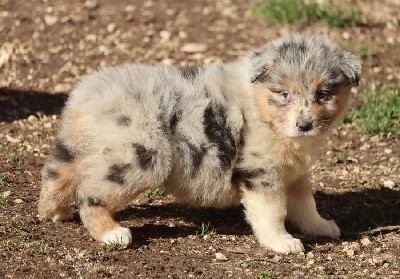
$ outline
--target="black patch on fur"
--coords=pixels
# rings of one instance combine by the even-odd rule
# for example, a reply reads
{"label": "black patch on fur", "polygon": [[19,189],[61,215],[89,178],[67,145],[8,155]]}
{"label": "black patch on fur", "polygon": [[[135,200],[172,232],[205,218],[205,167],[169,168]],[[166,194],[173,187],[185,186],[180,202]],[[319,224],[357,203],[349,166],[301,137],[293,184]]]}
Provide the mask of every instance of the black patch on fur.
{"label": "black patch on fur", "polygon": [[54,169],[48,168],[47,170],[46,168],[44,175],[46,179],[48,179],[55,180],[59,178],[60,174],[56,171]]}
{"label": "black patch on fur", "polygon": [[169,122],[170,126],[170,127],[173,133],[175,131],[176,125],[177,125],[179,120],[178,119],[177,113],[175,112],[171,117]]}
{"label": "black patch on fur", "polygon": [[271,187],[271,184],[270,183],[266,181],[262,181],[261,184],[263,187]]}
{"label": "black patch on fur", "polygon": [[79,207],[83,205],[84,203],[84,199],[82,198],[78,198],[78,205]]}
{"label": "black patch on fur", "polygon": [[132,167],[132,164],[126,163],[122,163],[124,164],[115,164],[110,167],[108,175],[107,174],[106,179],[121,185],[125,183],[124,178],[126,171]]}
{"label": "black patch on fur", "polygon": [[279,46],[278,51],[281,57],[285,59],[288,59],[293,60],[299,55],[303,54],[307,52],[307,47],[304,41],[299,44],[294,42],[284,42]]}
{"label": "black patch on fur", "polygon": [[256,152],[252,152],[250,153],[253,157],[260,158],[262,155],[260,153]]}
{"label": "black patch on fur", "polygon": [[226,170],[232,167],[233,162],[236,157],[236,145],[234,137],[226,122],[226,114],[223,108],[219,107],[214,111],[212,107],[208,106],[204,112],[204,130],[205,134],[210,142],[216,144],[218,151],[218,156],[222,169]]}
{"label": "black patch on fur", "polygon": [[150,149],[146,149],[143,145],[139,144],[133,144],[133,146],[136,150],[136,154],[138,159],[139,166],[144,170],[148,170],[149,168],[153,168],[155,164],[155,160],[154,156],[158,153],[156,152],[158,151]]}
{"label": "black patch on fur", "polygon": [[253,184],[251,180],[252,180],[261,176],[265,174],[266,170],[261,168],[251,169],[253,170],[247,169],[243,169],[237,168],[239,169],[234,169],[232,175],[232,182],[236,184],[243,180],[244,183],[246,188],[251,189],[252,189],[254,185]]}
{"label": "black patch on fur", "polygon": [[88,207],[89,206],[99,206],[104,207],[105,205],[104,201],[98,198],[90,197],[87,200]]}
{"label": "black patch on fur", "polygon": [[203,161],[203,159],[207,151],[205,147],[201,146],[202,147],[197,147],[194,145],[188,142],[187,141],[187,145],[189,148],[192,161],[191,176],[194,177],[196,176]]}
{"label": "black patch on fur", "polygon": [[182,67],[184,68],[180,68],[181,73],[184,78],[190,81],[192,81],[198,76],[200,71],[200,67]]}
{"label": "black patch on fur", "polygon": [[117,123],[120,127],[121,126],[129,127],[132,121],[128,116],[123,115],[121,116],[117,119]]}
{"label": "black patch on fur", "polygon": [[58,139],[57,141],[56,139],[55,147],[53,153],[53,157],[58,161],[67,163],[72,161],[76,158],[75,157],[71,149],[69,148],[63,143]]}

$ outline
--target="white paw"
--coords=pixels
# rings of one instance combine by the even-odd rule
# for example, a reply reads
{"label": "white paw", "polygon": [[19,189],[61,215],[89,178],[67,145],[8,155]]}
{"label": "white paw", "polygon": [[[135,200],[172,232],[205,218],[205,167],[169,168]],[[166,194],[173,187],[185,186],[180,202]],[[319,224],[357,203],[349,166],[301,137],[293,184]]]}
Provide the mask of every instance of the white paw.
{"label": "white paw", "polygon": [[262,245],[271,249],[276,252],[287,254],[292,253],[299,253],[303,251],[304,251],[304,247],[300,240],[296,238],[294,238],[289,234],[284,234],[272,238],[268,241],[261,241]]}
{"label": "white paw", "polygon": [[103,235],[103,236],[100,241],[106,244],[119,244],[125,246],[129,245],[132,241],[132,237],[131,232],[128,228],[126,228],[118,226],[112,230]]}
{"label": "white paw", "polygon": [[333,220],[326,220],[322,218],[320,218],[316,223],[306,226],[302,227],[302,231],[306,234],[317,236],[324,236],[334,238],[339,238],[341,234],[339,228]]}

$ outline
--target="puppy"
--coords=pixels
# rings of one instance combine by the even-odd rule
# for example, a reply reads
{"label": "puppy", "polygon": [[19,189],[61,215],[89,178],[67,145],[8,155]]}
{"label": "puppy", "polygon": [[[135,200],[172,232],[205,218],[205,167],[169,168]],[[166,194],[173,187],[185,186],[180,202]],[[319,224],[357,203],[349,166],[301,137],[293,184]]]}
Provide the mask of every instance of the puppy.
{"label": "puppy", "polygon": [[309,168],[316,158],[319,150],[346,105],[351,87],[357,85],[361,70],[360,60],[328,40],[314,35],[297,34],[274,41],[233,62],[225,64],[218,62],[210,65],[191,68],[179,68],[165,65],[153,66],[130,64],[102,69],[83,79],[70,95],[62,116],[62,126],[53,152],[42,169],[42,185],[39,203],[39,217],[56,221],[67,220],[73,216],[71,205],[77,202],[81,219],[91,236],[100,242],[127,245],[132,241],[130,229],[119,226],[112,215],[150,187],[163,185],[177,200],[192,206],[224,207],[240,203],[244,206],[246,217],[261,245],[282,253],[296,253],[304,250],[302,243],[287,232],[284,225],[285,218],[307,234],[337,238],[341,234],[334,221],[323,219],[317,211],[309,180]]}

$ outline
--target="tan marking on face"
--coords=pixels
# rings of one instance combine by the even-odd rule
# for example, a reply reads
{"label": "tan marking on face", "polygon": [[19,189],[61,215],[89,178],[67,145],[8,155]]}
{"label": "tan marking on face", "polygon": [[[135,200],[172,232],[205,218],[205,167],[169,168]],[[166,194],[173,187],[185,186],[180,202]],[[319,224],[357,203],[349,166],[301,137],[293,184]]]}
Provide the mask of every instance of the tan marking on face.
{"label": "tan marking on face", "polygon": [[293,97],[295,95],[299,92],[299,87],[297,83],[292,79],[294,78],[286,77],[281,79],[281,84],[284,90],[285,90],[291,93]]}
{"label": "tan marking on face", "polygon": [[337,107],[336,111],[334,115],[335,119],[340,116],[345,109],[350,95],[351,86],[349,85],[350,86],[343,87],[338,90],[335,95],[338,101],[337,103]]}
{"label": "tan marking on face", "polygon": [[275,93],[271,92],[265,85],[258,85],[258,83],[255,87],[255,102],[257,110],[261,120],[264,122],[271,124],[271,128],[275,130],[280,129],[281,123],[285,122],[287,118],[287,108],[283,107],[279,108],[269,104],[268,98],[274,99],[278,99]]}

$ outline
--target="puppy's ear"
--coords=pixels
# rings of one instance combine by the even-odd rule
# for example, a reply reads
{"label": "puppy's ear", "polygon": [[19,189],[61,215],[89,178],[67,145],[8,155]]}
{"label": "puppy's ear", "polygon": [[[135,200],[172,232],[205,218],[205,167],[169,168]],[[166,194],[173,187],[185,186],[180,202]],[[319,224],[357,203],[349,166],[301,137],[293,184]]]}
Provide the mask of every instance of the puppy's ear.
{"label": "puppy's ear", "polygon": [[340,67],[345,76],[346,76],[353,85],[358,85],[360,77],[362,65],[361,67],[361,60],[357,57],[349,52],[343,52],[340,58]]}
{"label": "puppy's ear", "polygon": [[262,77],[266,75],[268,70],[272,65],[274,62],[274,58],[276,53],[277,52],[273,50],[273,48],[267,45],[262,48],[256,50],[251,52],[249,57],[250,63],[250,79],[251,83],[253,83],[260,79]]}

